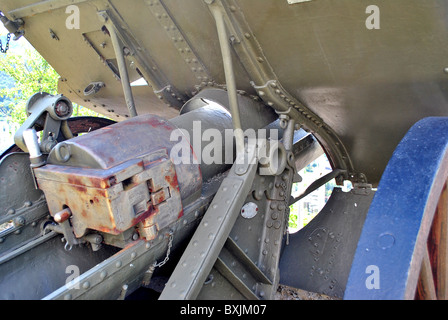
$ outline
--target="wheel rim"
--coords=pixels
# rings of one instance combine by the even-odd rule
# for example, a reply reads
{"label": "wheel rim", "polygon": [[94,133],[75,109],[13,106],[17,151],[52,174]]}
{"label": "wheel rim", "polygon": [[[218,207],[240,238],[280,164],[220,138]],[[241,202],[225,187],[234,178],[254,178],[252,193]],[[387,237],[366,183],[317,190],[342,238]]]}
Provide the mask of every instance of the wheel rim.
{"label": "wheel rim", "polygon": [[[446,183],[448,175],[448,118],[434,117],[421,120],[412,127],[396,149],[384,173],[375,196],[369,209],[352,265],[345,293],[344,299],[374,299],[389,300],[393,299],[436,298],[446,299],[447,276],[446,265],[447,234]],[[372,265],[378,274],[378,286],[369,286],[368,282]]]}
{"label": "wheel rim", "polygon": [[428,236],[426,249],[423,253],[419,278],[414,299],[421,300],[444,300],[448,299],[448,283],[447,260],[448,256],[447,252],[448,248],[448,194],[447,183],[446,181],[440,196]]}

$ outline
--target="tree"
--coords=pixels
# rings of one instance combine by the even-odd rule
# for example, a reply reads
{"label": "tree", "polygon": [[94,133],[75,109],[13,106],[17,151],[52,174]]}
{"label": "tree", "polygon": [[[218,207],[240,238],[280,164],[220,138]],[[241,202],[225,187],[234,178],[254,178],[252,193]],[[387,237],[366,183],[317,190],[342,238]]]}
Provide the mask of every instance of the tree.
{"label": "tree", "polygon": [[[46,92],[53,95],[58,93],[57,89],[59,76],[58,74],[44,58],[32,47],[29,46],[24,50],[13,52],[9,51],[7,54],[0,56],[0,71],[10,76],[15,82],[15,87],[5,87],[0,89],[0,95],[14,102],[9,105],[11,111],[8,120],[20,125],[25,121],[27,116],[25,111],[26,103],[31,96],[38,92]],[[79,116],[98,116],[99,114],[81,106],[74,105],[74,108]]]}

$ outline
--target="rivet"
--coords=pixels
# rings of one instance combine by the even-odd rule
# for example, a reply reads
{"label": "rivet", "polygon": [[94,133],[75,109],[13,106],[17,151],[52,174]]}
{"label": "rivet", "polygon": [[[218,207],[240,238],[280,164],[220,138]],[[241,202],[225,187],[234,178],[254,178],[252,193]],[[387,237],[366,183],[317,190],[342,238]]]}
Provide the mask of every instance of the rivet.
{"label": "rivet", "polygon": [[25,219],[21,216],[18,217],[14,219],[14,224],[16,227],[19,226],[23,226],[25,223]]}

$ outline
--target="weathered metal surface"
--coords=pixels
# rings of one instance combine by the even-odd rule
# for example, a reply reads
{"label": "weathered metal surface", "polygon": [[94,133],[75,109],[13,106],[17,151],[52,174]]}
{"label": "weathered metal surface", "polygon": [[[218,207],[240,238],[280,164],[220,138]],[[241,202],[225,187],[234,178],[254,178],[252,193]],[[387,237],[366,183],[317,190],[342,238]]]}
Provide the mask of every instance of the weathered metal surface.
{"label": "weathered metal surface", "polygon": [[[141,157],[161,149],[166,149],[169,156],[171,156],[171,148],[177,144],[186,144],[185,148],[190,149],[189,141],[185,139],[178,141],[170,141],[171,133],[178,128],[171,123],[159,117],[151,115],[143,115],[143,116],[118,123],[112,126],[100,129],[88,135],[81,136],[71,140],[64,142],[70,149],[71,156],[69,160],[64,162],[57,159],[55,149],[49,156],[48,163],[50,164],[86,168],[107,170],[122,164],[127,161]],[[182,199],[186,199],[200,192],[201,184],[199,165],[194,163],[193,153],[188,158],[189,161],[176,166],[176,171]],[[123,152],[117,152],[117,150],[123,150]],[[174,153],[173,156],[180,156]]]}
{"label": "weathered metal surface", "polygon": [[[41,298],[48,300],[77,299],[111,299],[124,298],[144,284],[146,271],[157,262],[161,262],[166,256],[169,243],[169,233],[173,234],[172,249],[175,253],[180,249],[184,248],[184,243],[190,239],[192,234],[203,216],[222,180],[216,179],[205,184],[204,191],[199,199],[184,209],[184,215],[173,224],[161,232],[158,237],[150,241],[138,240],[127,244],[125,248],[109,258],[104,260],[96,266],[81,274],[74,283],[80,286],[62,285],[56,290]],[[168,258],[173,260],[173,252]],[[153,279],[148,283],[151,287]],[[127,288],[124,292],[123,287]]]}
{"label": "weathered metal surface", "polygon": [[[442,0],[377,1],[379,28],[369,29],[367,4],[358,1],[220,0],[87,0],[65,1],[0,0],[0,10],[18,26],[32,44],[60,74],[60,92],[74,101],[120,121],[137,114],[144,115],[59,144],[49,156],[49,165],[37,173],[47,194],[52,215],[62,212],[67,203],[96,212],[78,232],[79,236],[98,219],[110,217],[108,223],[106,241],[126,248],[133,239],[132,230],[138,224],[143,237],[154,240],[155,215],[146,210],[144,203],[163,206],[173,195],[170,190],[178,190],[183,206],[168,207],[159,231],[179,227],[186,209],[202,201],[203,179],[212,182],[230,167],[229,163],[218,165],[198,164],[193,161],[178,165],[170,151],[178,141],[171,141],[169,134],[180,127],[193,137],[193,121],[197,115],[204,129],[213,128],[221,132],[232,127],[263,128],[278,115],[304,129],[315,136],[302,135],[297,146],[288,146],[288,174],[274,178],[255,175],[253,190],[234,199],[254,203],[263,214],[240,216],[228,240],[223,237],[197,276],[202,282],[210,270],[214,278],[202,288],[195,283],[191,296],[235,297],[256,298],[270,297],[278,279],[278,255],[289,202],[289,187],[295,176],[291,169],[295,164],[297,170],[323,151],[317,147],[319,141],[330,160],[338,183],[346,179],[376,186],[396,145],[413,123],[426,116],[446,116],[447,31],[444,27],[448,5]],[[141,272],[152,259],[163,257],[163,249],[140,260],[138,269],[128,270],[89,291],[90,279],[86,283],[86,292],[76,292],[76,297],[108,296],[106,288],[111,284],[115,289],[109,296],[123,298],[140,284]],[[13,195],[13,204],[2,221],[14,217],[14,232],[27,239],[22,252],[31,252],[45,240],[30,232],[29,217],[34,211],[40,218],[44,213],[38,201],[25,201],[21,209],[22,197]],[[331,270],[332,258],[325,255],[315,263],[323,272],[323,280],[314,275],[309,288],[328,286],[327,279],[336,279],[331,292],[341,297],[348,264]],[[396,278],[408,297],[416,281],[415,270],[422,255],[419,249],[395,265],[404,269],[391,271],[392,276],[410,274],[409,279]],[[391,222],[395,229],[391,248],[389,230],[380,234],[380,250],[361,242],[371,253],[379,250],[378,257],[402,247],[396,237],[406,233],[407,246],[412,247],[414,234]],[[44,141],[49,132],[63,133],[62,138],[72,138],[66,122],[53,121],[47,116],[48,121],[37,123],[36,130],[44,129]],[[351,220],[352,237],[346,238],[347,243],[340,258],[350,256],[363,214]],[[174,165],[166,158],[158,164],[141,161],[145,155],[155,154],[164,147]],[[208,107],[207,97],[232,110],[233,119],[224,111],[201,112]],[[109,201],[116,194],[139,198],[136,203],[118,198],[114,205],[116,211],[109,217]],[[65,233],[72,228],[67,222],[83,215],[76,209],[73,217],[57,216]],[[336,219],[332,227],[342,228],[344,218],[324,214],[313,223]],[[152,178],[166,169],[170,182],[155,185]],[[193,150],[190,161],[203,152],[203,145],[196,147],[187,139],[184,144]],[[421,175],[426,187],[440,184],[434,172],[432,176]],[[407,168],[400,171],[381,196],[411,170]],[[8,164],[10,149],[2,157],[0,169],[8,170],[15,167]],[[24,241],[9,242],[13,237],[11,231],[3,241],[7,250]],[[111,267],[115,260],[108,260],[87,277]],[[183,105],[182,115],[171,122],[146,114],[151,113],[174,119]],[[352,269],[353,277],[362,277],[365,265]],[[96,208],[93,193],[99,191],[104,202]],[[406,224],[410,228],[420,226],[421,216]],[[306,243],[298,236],[292,243],[303,249]],[[64,287],[57,297],[75,297]],[[129,86],[138,79],[147,81],[147,86]],[[144,212],[140,220],[131,220],[132,212]],[[4,188],[18,179],[12,171]],[[243,228],[256,229],[262,236],[256,237]],[[48,141],[41,146],[49,151],[55,141]],[[375,221],[374,232],[382,232],[380,221]],[[116,221],[124,217],[127,222],[117,229]],[[250,166],[237,164],[243,175]],[[300,259],[299,265],[307,267],[308,259]],[[126,257],[134,255],[125,249],[121,253]],[[367,253],[358,249],[362,262]],[[287,141],[293,131],[284,131]],[[423,230],[429,229],[424,215]],[[61,186],[60,192],[51,189],[55,185]],[[121,283],[121,276],[133,283]],[[387,170],[383,182],[392,175]],[[187,239],[192,227],[182,235]],[[127,202],[127,209],[117,208]],[[340,207],[351,203],[343,200]],[[26,197],[34,191],[26,189]],[[289,261],[298,261],[296,254]],[[200,218],[199,212],[192,221]]]}
{"label": "weathered metal surface", "polygon": [[[425,252],[426,242],[440,194],[448,176],[448,140],[446,134],[448,127],[448,118],[427,118],[420,121],[412,127],[397,148],[387,167],[369,210],[361,235],[351,269],[344,298],[349,299],[414,299],[422,258]],[[373,276],[377,280],[376,284],[371,280],[368,276]]]}
{"label": "weathered metal surface", "polygon": [[[300,123],[317,134],[339,169],[350,169],[349,157],[356,173],[365,173],[369,182],[376,184],[395,147],[411,125],[424,116],[445,115],[445,82],[446,31],[443,27],[446,3],[438,0],[395,2],[382,0],[375,4],[380,10],[381,29],[373,30],[366,28],[366,4],[351,0],[334,3],[330,1],[310,1],[291,4],[287,1],[221,0],[227,16],[234,54],[237,89],[262,100],[274,109],[287,111],[289,104]],[[120,83],[108,66],[113,66],[115,57],[109,36],[101,31],[104,24],[98,17],[97,11],[107,11],[121,19],[118,25],[124,35],[132,35],[132,42],[128,46],[132,54],[128,56],[128,63],[136,65],[140,72],[152,70],[153,76],[144,76],[151,84],[151,77],[163,80],[158,87],[132,87],[138,114],[151,112],[172,118],[178,111],[163,104],[172,95],[164,88],[171,88],[186,101],[206,87],[222,88],[224,81],[220,51],[213,18],[203,0],[187,1],[170,0],[158,1],[78,1],[74,3],[80,10],[80,29],[67,29],[66,21],[69,16],[65,11],[68,2],[55,1],[40,3],[27,1],[3,0],[0,7],[11,20],[20,17],[24,20],[25,36],[61,74],[61,92],[76,102],[106,114],[117,120],[125,120],[127,113]],[[88,97],[83,96],[84,88],[93,81],[101,81],[107,85],[97,93]],[[130,67],[130,81],[137,80],[142,75]],[[59,40],[55,40],[47,33],[50,27],[57,35]],[[143,59],[150,56],[154,64]]]}
{"label": "weathered metal surface", "polygon": [[20,153],[13,153],[4,157],[0,162],[0,225],[9,227],[0,232],[0,256],[23,245],[26,241],[37,236],[41,233],[40,225],[48,214],[48,209],[42,191],[35,188],[34,179],[30,167],[30,163],[28,154]]}
{"label": "weathered metal surface", "polygon": [[54,216],[66,207],[70,208],[72,214],[71,223],[78,238],[84,236],[88,228],[117,235],[142,222],[146,231],[141,234],[149,240],[156,236],[157,231],[176,221],[182,214],[182,204],[175,169],[164,150],[160,152],[154,152],[133,161],[129,161],[108,170],[102,170],[50,165],[35,170],[39,188],[44,191],[50,212]]}

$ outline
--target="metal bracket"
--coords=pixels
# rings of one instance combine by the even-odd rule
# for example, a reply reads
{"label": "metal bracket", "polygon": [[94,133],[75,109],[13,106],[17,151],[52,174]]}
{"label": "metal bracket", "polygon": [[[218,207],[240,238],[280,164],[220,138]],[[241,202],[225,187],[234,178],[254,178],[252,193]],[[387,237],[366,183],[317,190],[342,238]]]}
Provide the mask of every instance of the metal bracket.
{"label": "metal bracket", "polygon": [[62,122],[67,120],[72,115],[73,109],[71,101],[67,98],[61,95],[54,96],[44,92],[42,93],[37,93],[30,98],[27,103],[26,110],[28,118],[15,134],[14,139],[16,145],[24,151],[29,152],[24,139],[25,130],[33,128],[37,124],[43,127],[43,135],[41,145],[42,152],[48,152],[55,146],[62,126]]}
{"label": "metal bracket", "polygon": [[[168,105],[180,108],[186,101],[186,97],[171,85],[171,92],[166,92],[162,89],[170,85],[165,75],[161,72],[159,67],[149,54],[143,47],[139,45],[135,37],[131,34],[130,29],[123,20],[120,19],[118,14],[110,3],[111,10],[97,12],[99,18],[106,26],[112,37],[114,32],[119,40],[129,51],[127,59],[134,63],[146,81],[151,86],[159,99],[164,100]],[[155,92],[161,92],[159,95]],[[114,29],[112,31],[108,29]]]}

